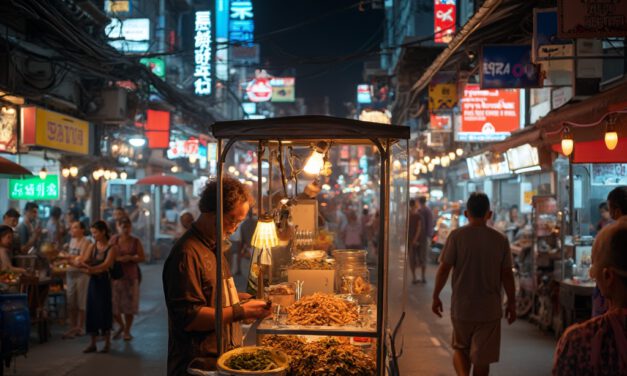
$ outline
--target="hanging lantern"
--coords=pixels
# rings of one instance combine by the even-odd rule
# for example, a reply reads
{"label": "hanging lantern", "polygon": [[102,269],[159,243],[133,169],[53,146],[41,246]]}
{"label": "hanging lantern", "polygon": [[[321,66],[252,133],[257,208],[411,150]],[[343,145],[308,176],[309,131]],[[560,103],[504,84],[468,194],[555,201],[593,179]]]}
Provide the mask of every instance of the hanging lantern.
{"label": "hanging lantern", "polygon": [[68,168],[63,168],[61,171],[61,173],[64,178],[68,178],[70,175],[70,169]]}
{"label": "hanging lantern", "polygon": [[41,180],[45,180],[48,174],[48,172],[46,168],[44,167],[42,167],[38,174]]}
{"label": "hanging lantern", "polygon": [[573,136],[568,127],[565,127],[562,133],[562,138],[561,143],[562,151],[565,156],[569,156],[572,154],[574,147],[574,141]]}
{"label": "hanging lantern", "polygon": [[69,169],[70,174],[72,177],[76,177],[78,174],[79,169],[78,168],[77,166],[71,166]]}
{"label": "hanging lantern", "polygon": [[615,126],[615,120],[613,117],[608,119],[608,120],[604,137],[605,144],[608,150],[613,150],[617,147],[618,141],[618,135]]}

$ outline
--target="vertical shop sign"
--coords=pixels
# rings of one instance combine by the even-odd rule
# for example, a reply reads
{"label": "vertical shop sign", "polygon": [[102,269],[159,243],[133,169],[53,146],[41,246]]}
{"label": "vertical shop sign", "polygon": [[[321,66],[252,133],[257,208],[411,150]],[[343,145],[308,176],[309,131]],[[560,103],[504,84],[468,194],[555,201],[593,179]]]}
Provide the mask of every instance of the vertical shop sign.
{"label": "vertical shop sign", "polygon": [[216,24],[216,79],[227,81],[229,77],[228,71],[229,59],[228,36],[229,38],[229,4],[230,6],[229,0],[215,0]]}
{"label": "vertical shop sign", "polygon": [[195,29],[194,50],[195,64],[194,75],[195,79],[194,84],[194,94],[201,96],[207,96],[212,94],[213,90],[213,75],[212,62],[213,58],[212,43],[212,28],[211,11],[197,11],[195,14]]}
{"label": "vertical shop sign", "polygon": [[448,44],[452,39],[455,32],[456,20],[456,0],[434,0],[434,43],[443,43]]}
{"label": "vertical shop sign", "polygon": [[559,23],[558,32],[559,36],[565,38],[589,38],[622,37],[627,36],[627,0],[601,0],[571,1],[558,0],[558,5]]}
{"label": "vertical shop sign", "polygon": [[14,107],[6,106],[2,106],[0,113],[0,152],[17,153],[17,112]]}
{"label": "vertical shop sign", "polygon": [[25,179],[9,179],[9,198],[12,200],[59,200],[59,182],[58,175],[54,175],[47,175],[45,179],[38,178],[40,177]]}
{"label": "vertical shop sign", "polygon": [[238,1],[236,0],[231,2],[230,6],[229,29],[229,38],[231,42],[239,42],[240,44],[248,46],[254,41],[254,24],[253,17],[254,17],[252,1],[248,0],[244,1]]}
{"label": "vertical shop sign", "polygon": [[371,92],[372,88],[371,85],[365,84],[359,84],[357,87],[357,102],[361,104],[368,104],[372,103],[372,97]]}

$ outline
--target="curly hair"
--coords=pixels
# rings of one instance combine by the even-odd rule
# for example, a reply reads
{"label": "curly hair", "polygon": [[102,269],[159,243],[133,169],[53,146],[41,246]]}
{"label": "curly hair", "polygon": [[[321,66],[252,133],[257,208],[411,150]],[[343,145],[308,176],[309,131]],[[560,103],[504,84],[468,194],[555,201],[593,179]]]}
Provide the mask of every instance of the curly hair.
{"label": "curly hair", "polygon": [[[247,201],[251,206],[254,201],[252,196],[246,186],[236,179],[226,176],[224,176],[222,180],[222,189],[223,213],[229,213],[238,205]],[[217,182],[215,179],[207,183],[201,195],[198,205],[200,212],[203,213],[216,212],[217,196]]]}

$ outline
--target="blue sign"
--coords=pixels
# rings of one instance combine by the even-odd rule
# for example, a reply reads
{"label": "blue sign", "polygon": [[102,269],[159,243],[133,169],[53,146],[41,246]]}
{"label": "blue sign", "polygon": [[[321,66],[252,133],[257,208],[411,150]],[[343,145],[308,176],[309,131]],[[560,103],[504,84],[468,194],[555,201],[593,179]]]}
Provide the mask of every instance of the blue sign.
{"label": "blue sign", "polygon": [[562,39],[558,37],[558,21],[557,8],[548,8],[546,9],[534,9],[534,24],[532,44],[532,61],[537,62],[539,58],[539,51],[543,46],[572,44],[572,40]]}
{"label": "blue sign", "polygon": [[229,12],[229,0],[215,0],[216,26],[216,39],[228,38]]}
{"label": "blue sign", "polygon": [[531,62],[531,45],[486,45],[482,49],[480,81],[481,85],[481,89],[500,88],[535,88],[542,87],[541,73],[540,66]]}
{"label": "blue sign", "polygon": [[251,0],[247,0],[243,1],[233,0],[230,4],[229,29],[229,40],[232,42],[238,43],[244,46],[250,46],[254,40],[254,20],[253,5]]}

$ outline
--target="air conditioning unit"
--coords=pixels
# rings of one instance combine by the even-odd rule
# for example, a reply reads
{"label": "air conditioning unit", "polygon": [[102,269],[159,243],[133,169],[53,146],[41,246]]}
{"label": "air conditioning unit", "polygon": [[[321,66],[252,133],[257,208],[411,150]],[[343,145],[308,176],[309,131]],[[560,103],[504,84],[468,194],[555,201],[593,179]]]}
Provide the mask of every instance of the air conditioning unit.
{"label": "air conditioning unit", "polygon": [[127,91],[122,88],[107,88],[100,91],[93,102],[95,108],[93,112],[89,113],[87,117],[89,121],[93,121],[107,123],[120,123],[128,120],[127,101]]}

